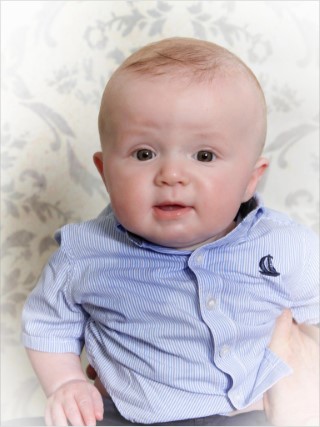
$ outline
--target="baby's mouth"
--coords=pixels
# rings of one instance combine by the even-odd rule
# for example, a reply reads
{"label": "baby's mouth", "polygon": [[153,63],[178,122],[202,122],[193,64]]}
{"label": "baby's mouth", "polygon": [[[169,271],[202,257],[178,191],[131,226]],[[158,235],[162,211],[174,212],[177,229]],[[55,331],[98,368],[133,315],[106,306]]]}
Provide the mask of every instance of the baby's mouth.
{"label": "baby's mouth", "polygon": [[154,212],[157,218],[162,219],[176,219],[189,212],[192,208],[189,206],[183,204],[166,202],[167,203],[162,203],[154,206]]}
{"label": "baby's mouth", "polygon": [[163,205],[159,205],[155,207],[164,211],[173,211],[181,209],[184,209],[185,207],[184,205],[176,204],[165,204]]}

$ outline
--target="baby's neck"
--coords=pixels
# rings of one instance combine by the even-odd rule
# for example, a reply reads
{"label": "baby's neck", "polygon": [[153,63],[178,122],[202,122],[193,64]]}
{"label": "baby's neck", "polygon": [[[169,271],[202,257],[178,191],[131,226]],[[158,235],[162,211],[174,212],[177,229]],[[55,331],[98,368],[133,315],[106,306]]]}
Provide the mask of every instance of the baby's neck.
{"label": "baby's neck", "polygon": [[188,250],[193,251],[199,248],[200,247],[218,240],[222,238],[228,234],[236,227],[237,224],[234,220],[229,226],[229,227],[219,234],[204,241],[188,247],[182,248],[175,248],[178,250]]}

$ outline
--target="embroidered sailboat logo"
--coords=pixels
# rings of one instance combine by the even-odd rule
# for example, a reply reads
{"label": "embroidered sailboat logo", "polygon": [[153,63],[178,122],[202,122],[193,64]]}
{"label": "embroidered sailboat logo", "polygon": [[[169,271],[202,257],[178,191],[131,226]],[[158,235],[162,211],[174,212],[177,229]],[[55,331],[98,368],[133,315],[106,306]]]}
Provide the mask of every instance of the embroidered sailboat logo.
{"label": "embroidered sailboat logo", "polygon": [[262,257],[259,263],[260,270],[259,272],[264,275],[270,276],[274,276],[275,277],[280,275],[280,273],[276,271],[276,270],[273,265],[272,261],[273,257],[271,255],[267,255],[267,256]]}

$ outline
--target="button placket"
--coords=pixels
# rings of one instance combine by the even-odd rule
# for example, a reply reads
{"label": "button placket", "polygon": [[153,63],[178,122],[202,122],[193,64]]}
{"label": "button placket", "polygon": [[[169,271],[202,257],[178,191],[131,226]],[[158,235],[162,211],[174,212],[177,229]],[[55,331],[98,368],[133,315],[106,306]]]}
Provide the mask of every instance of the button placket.
{"label": "button placket", "polygon": [[[237,352],[234,346],[237,336],[237,327],[232,318],[228,312],[228,304],[223,302],[226,298],[225,291],[224,276],[219,267],[215,262],[213,255],[202,250],[190,257],[189,267],[196,277],[198,285],[198,293],[200,301],[200,308],[201,316],[204,322],[208,327],[210,331],[213,344],[212,349],[212,353],[214,364],[234,381],[237,379],[239,372],[243,373],[242,364],[237,355]],[[233,395],[231,386],[230,400],[234,400],[235,406],[242,404],[242,396]]]}
{"label": "button placket", "polygon": [[[228,360],[232,354],[232,349],[230,345],[226,344],[226,339],[227,337],[227,342],[232,341],[231,335],[234,335],[234,331],[231,325],[232,321],[224,314],[220,310],[219,299],[219,295],[215,295],[215,291],[221,291],[223,285],[221,277],[213,271],[202,270],[201,265],[203,265],[205,260],[205,256],[203,252],[196,254],[194,254],[193,261],[195,269],[194,273],[197,277],[201,298],[204,303],[202,306],[202,315],[203,319],[210,329],[215,344],[216,364],[221,370],[228,369],[229,364]],[[230,335],[223,337],[228,323],[230,326]],[[200,267],[201,272],[198,277],[197,270],[197,266]],[[205,280],[204,277],[206,274],[210,275]],[[219,327],[223,323],[223,328]]]}

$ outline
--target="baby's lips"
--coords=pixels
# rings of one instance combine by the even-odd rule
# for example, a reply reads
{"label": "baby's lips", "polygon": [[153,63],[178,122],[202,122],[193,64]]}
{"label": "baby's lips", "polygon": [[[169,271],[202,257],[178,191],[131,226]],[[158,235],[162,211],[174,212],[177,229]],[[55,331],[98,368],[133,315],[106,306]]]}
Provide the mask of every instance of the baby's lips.
{"label": "baby's lips", "polygon": [[177,210],[184,209],[186,206],[179,204],[161,204],[156,206],[157,208],[166,211],[172,211]]}

